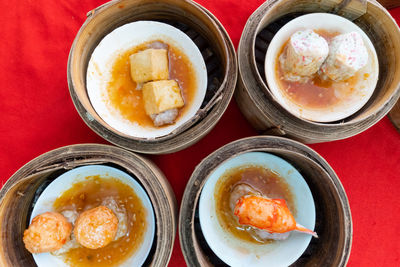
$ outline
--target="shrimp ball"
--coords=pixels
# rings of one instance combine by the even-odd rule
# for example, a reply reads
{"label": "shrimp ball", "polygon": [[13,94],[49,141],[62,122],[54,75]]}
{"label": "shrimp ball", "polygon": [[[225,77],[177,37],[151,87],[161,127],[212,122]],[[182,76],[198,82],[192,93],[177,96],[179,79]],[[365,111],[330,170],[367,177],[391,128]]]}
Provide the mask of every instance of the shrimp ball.
{"label": "shrimp ball", "polygon": [[100,248],[105,246],[112,242],[116,235],[118,227],[118,219],[111,209],[104,206],[99,206],[89,210],[87,210],[80,214],[75,223],[74,234],[77,241],[83,246],[87,248],[94,249]]}
{"label": "shrimp ball", "polygon": [[28,229],[24,231],[23,241],[27,250],[32,253],[37,253],[52,252],[58,250],[70,239],[70,235],[72,230],[72,226],[63,215],[55,212],[47,212],[34,217]]}

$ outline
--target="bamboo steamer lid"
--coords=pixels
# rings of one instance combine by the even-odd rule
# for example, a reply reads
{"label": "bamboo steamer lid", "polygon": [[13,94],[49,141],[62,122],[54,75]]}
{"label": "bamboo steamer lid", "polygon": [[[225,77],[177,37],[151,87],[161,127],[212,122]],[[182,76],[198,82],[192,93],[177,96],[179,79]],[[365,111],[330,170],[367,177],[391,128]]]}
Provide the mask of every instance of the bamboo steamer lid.
{"label": "bamboo steamer lid", "polygon": [[[187,0],[162,0],[158,1],[146,0],[118,0],[109,2],[89,12],[88,17],[77,34],[71,49],[68,64],[68,81],[71,97],[78,112],[87,125],[98,134],[110,142],[129,150],[143,153],[156,154],[171,153],[185,148],[197,142],[209,132],[217,123],[228,106],[236,85],[237,77],[237,64],[235,50],[227,33],[219,21],[208,11],[193,1]],[[199,111],[194,118],[168,135],[153,139],[135,138],[118,132],[105,123],[97,114],[91,105],[86,88],[86,69],[92,52],[103,37],[118,27],[137,20],[153,20],[167,23],[185,32],[195,43],[201,51],[207,67],[208,81],[206,96]]]}
{"label": "bamboo steamer lid", "polygon": [[22,240],[23,234],[29,223],[29,218],[33,207],[33,203],[38,196],[51,181],[66,171],[80,166],[98,164],[105,164],[118,168],[136,178],[148,195],[153,205],[156,223],[156,230],[153,247],[145,263],[151,266],[167,266],[173,249],[177,223],[177,208],[175,196],[166,178],[156,165],[149,160],[126,150],[112,146],[93,144],[83,144],[63,147],[46,153],[32,160],[16,172],[5,184],[0,192],[0,266],[20,267],[36,266],[32,256],[26,249]]}
{"label": "bamboo steamer lid", "polygon": [[[396,23],[384,7],[374,0],[361,1],[355,0],[351,1],[329,0],[314,1],[310,0],[271,0],[264,3],[251,15],[243,31],[238,49],[239,77],[235,98],[242,112],[255,129],[262,133],[286,136],[307,143],[315,143],[343,139],[360,133],[373,125],[389,112],[396,102],[400,95],[400,70],[397,66],[400,61],[400,30]],[[379,79],[373,95],[366,105],[360,110],[351,116],[343,120],[331,123],[319,123],[301,119],[291,114],[275,101],[266,83],[264,75],[264,60],[268,45],[274,35],[285,23],[298,16],[314,12],[322,12],[335,13],[351,20],[361,28],[368,35],[375,47],[378,57],[380,69]]]}
{"label": "bamboo steamer lid", "polygon": [[213,252],[207,244],[201,230],[199,219],[199,198],[204,185],[211,173],[222,163],[240,154],[254,151],[271,153],[286,160],[300,172],[306,181],[312,193],[316,209],[316,222],[315,231],[320,235],[318,239],[313,238],[305,252],[292,266],[345,266],[349,258],[352,241],[352,222],[351,213],[347,197],[343,187],[338,177],[326,161],[312,149],[298,142],[286,138],[269,136],[260,136],[241,139],[225,145],[208,156],[196,167],[187,185],[183,196],[179,218],[179,232],[181,248],[188,266],[226,266]]}

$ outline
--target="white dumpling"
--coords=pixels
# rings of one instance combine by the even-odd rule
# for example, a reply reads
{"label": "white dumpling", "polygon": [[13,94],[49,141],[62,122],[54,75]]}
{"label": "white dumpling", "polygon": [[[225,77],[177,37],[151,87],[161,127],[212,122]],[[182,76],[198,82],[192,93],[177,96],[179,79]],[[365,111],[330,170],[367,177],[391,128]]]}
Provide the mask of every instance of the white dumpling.
{"label": "white dumpling", "polygon": [[363,40],[360,34],[356,32],[349,32],[351,33],[342,34],[337,36],[331,41],[330,46],[330,51],[327,59],[324,63],[321,68],[321,72],[325,75],[330,79],[334,81],[342,81],[348,79],[356,74],[357,70],[358,71],[366,65],[368,61],[368,53],[367,49],[364,44]]}
{"label": "white dumpling", "polygon": [[298,81],[311,76],[317,72],[329,54],[329,47],[327,41],[322,37],[313,31],[308,29],[308,30],[297,31],[291,36],[289,41],[285,48],[285,50],[280,57],[281,66],[284,72],[284,79],[292,81]]}
{"label": "white dumpling", "polygon": [[169,109],[160,113],[156,114],[151,114],[150,116],[153,121],[153,124],[156,126],[160,126],[174,123],[175,120],[178,115],[179,112],[178,109],[174,108],[175,109]]}

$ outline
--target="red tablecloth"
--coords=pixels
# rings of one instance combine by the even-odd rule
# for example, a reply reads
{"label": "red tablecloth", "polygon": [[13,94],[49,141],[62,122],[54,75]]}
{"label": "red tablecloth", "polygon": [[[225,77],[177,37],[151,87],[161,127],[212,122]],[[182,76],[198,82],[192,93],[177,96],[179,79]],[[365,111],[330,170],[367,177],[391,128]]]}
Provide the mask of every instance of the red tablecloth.
{"label": "red tablecloth", "polygon": [[[81,119],[73,105],[68,91],[66,69],[69,50],[75,35],[86,17],[86,12],[102,4],[105,0],[52,0],[31,0],[13,1],[1,0],[0,21],[1,28],[0,59],[0,180],[3,184],[18,168],[38,155],[61,146],[79,143],[107,143],[103,139],[90,130]],[[350,202],[354,227],[353,243],[349,266],[400,266],[400,243],[398,239],[400,212],[400,136],[386,117],[382,121],[363,133],[346,140],[314,145],[310,146],[323,156],[337,173],[343,184]],[[206,156],[216,149],[231,141],[256,134],[238,110],[236,103],[232,101],[228,109],[213,131],[197,144],[183,151],[169,155],[151,157],[165,173],[174,189],[179,203],[187,181],[196,165]],[[216,1],[196,0],[214,13],[226,28],[236,47],[248,17],[264,1],[258,0],[220,0]],[[185,266],[177,235],[170,266]],[[390,11],[400,21],[400,8]]]}

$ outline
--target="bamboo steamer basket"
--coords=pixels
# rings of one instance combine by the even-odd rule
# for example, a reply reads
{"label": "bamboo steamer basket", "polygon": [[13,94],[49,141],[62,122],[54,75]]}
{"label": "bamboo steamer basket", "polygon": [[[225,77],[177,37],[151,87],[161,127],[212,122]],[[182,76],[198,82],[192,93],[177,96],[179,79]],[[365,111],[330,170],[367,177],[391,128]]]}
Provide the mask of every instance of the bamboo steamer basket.
{"label": "bamboo steamer basket", "polygon": [[[239,77],[235,97],[240,109],[252,126],[261,133],[285,136],[307,143],[314,143],[344,139],[362,132],[376,123],[389,112],[396,102],[400,95],[400,68],[396,67],[400,64],[400,30],[396,23],[384,7],[374,0],[354,0],[350,1],[332,0],[270,0],[261,5],[249,18],[242,34],[238,49]],[[322,12],[335,13],[351,20],[366,32],[374,45],[378,56],[380,70],[378,83],[371,98],[363,108],[351,116],[343,120],[330,123],[323,123],[313,122],[296,117],[283,108],[273,97],[267,85],[264,75],[264,60],[268,45],[275,33],[286,23],[297,16],[314,12]]]}
{"label": "bamboo steamer basket", "polygon": [[202,189],[210,174],[223,162],[240,154],[255,151],[272,153],[288,161],[300,172],[306,181],[312,193],[316,209],[316,222],[315,231],[319,234],[319,239],[313,238],[305,252],[292,266],[345,266],[349,258],[352,241],[352,222],[351,213],[347,197],[341,182],[333,170],[323,158],[310,148],[298,142],[286,138],[269,136],[261,136],[242,139],[228,144],[217,150],[204,159],[195,169],[187,185],[183,196],[179,218],[179,232],[181,248],[188,266],[226,266],[213,252],[207,244],[203,235],[199,220],[199,200]]}
{"label": "bamboo steamer basket", "polygon": [[34,203],[39,195],[51,181],[66,171],[80,166],[98,164],[105,164],[119,169],[135,177],[147,193],[152,203],[155,215],[156,225],[156,232],[151,250],[145,264],[151,266],[167,266],[173,249],[177,223],[177,208],[175,196],[166,178],[156,165],[149,160],[123,149],[112,146],[93,144],[84,144],[63,147],[46,153],[32,160],[16,172],[5,184],[0,192],[0,226],[1,230],[0,243],[0,266],[20,267],[36,266],[32,256],[25,248],[22,239],[24,230],[29,226],[29,219]]}
{"label": "bamboo steamer basket", "polygon": [[[389,115],[388,115],[390,119],[398,131],[400,132],[400,100],[399,100],[392,109],[389,113]],[[396,0],[379,0],[380,3],[387,8],[392,8],[399,7],[400,5],[400,1]]]}
{"label": "bamboo steamer basket", "polygon": [[399,132],[400,134],[400,101],[396,103],[396,104],[390,112],[389,115],[389,117],[391,121]]}
{"label": "bamboo steamer basket", "polygon": [[393,8],[400,6],[400,1],[396,0],[378,0],[378,2],[380,2],[384,7],[388,9]]}
{"label": "bamboo steamer basket", "polygon": [[[196,3],[189,0],[119,0],[109,2],[89,12],[87,19],[79,31],[72,45],[68,62],[68,81],[71,97],[78,112],[87,125],[100,136],[112,143],[132,151],[153,154],[160,154],[171,153],[185,148],[197,142],[209,132],[219,120],[226,109],[232,97],[237,82],[237,64],[235,50],[227,33],[219,21],[208,11]],[[195,42],[202,54],[206,64],[208,76],[207,93],[201,107],[194,118],[168,135],[152,139],[130,137],[113,129],[100,118],[91,105],[86,88],[86,70],[92,52],[103,37],[118,27],[137,20],[153,20],[167,23],[183,31]]]}

